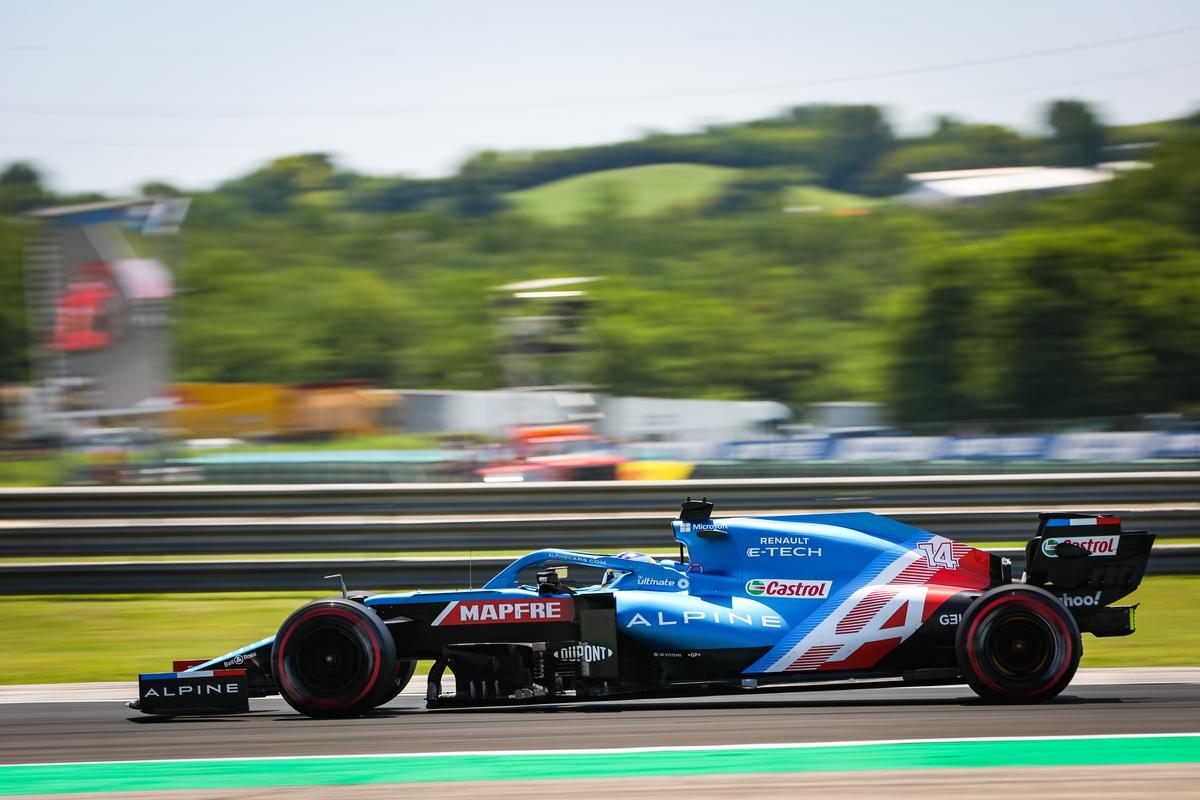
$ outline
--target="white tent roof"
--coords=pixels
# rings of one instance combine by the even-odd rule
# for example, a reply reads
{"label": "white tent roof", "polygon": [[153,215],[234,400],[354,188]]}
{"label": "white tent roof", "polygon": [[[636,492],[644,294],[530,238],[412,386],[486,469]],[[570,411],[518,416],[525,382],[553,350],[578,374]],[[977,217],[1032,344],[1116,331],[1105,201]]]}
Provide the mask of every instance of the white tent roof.
{"label": "white tent roof", "polygon": [[975,169],[912,173],[907,177],[916,184],[905,196],[913,202],[929,202],[965,200],[1018,192],[1066,190],[1105,182],[1113,178],[1114,172],[1139,166],[1135,161],[1103,166],[1099,168],[1066,168],[1039,166]]}

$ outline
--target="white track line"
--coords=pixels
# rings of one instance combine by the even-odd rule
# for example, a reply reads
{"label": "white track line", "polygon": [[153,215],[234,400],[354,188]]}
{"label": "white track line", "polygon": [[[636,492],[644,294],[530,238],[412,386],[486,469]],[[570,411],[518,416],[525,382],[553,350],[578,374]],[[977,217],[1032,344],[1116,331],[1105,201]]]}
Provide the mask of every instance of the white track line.
{"label": "white track line", "polygon": [[58,762],[34,762],[0,765],[0,773],[7,767],[118,764],[261,762],[297,760],[370,759],[469,758],[483,756],[522,756],[616,754],[687,752],[838,748],[907,744],[948,744],[998,742],[1035,742],[1077,740],[1150,739],[1185,737],[1200,737],[1200,732],[1177,732],[1171,733],[1099,734],[1023,736],[926,738],[910,739],[854,740],[819,742],[694,745],[674,745],[616,748],[500,750],[336,754],[245,757],[221,757],[177,759],[115,760]]}

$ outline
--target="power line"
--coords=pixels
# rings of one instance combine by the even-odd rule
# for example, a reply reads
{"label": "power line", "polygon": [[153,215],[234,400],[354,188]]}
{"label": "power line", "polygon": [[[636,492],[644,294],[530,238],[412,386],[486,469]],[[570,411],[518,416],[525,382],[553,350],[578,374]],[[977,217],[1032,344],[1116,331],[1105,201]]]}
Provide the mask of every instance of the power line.
{"label": "power line", "polygon": [[0,105],[6,113],[33,116],[67,116],[218,117],[254,118],[261,117],[389,116],[395,115],[485,113],[579,107],[711,97],[757,92],[801,89],[927,74],[951,70],[972,68],[1104,48],[1186,34],[1200,30],[1200,23],[1179,27],[1035,50],[928,65],[774,83],[753,84],[692,91],[659,92],[625,96],[535,100],[476,105],[441,104],[391,107],[260,108],[163,108],[159,107],[70,104],[9,103]]}
{"label": "power line", "polygon": [[1047,83],[1015,89],[1011,88],[933,100],[914,100],[913,105],[936,105],[1010,96],[1017,96],[1036,93],[1041,94],[1058,90],[1062,88],[1124,79],[1162,72],[1193,67],[1200,67],[1200,59],[1191,59],[1186,61],[1176,62],[1148,67]]}
{"label": "power line", "polygon": [[[180,57],[184,56],[218,56],[225,57],[250,55],[256,58],[263,56],[263,45],[257,42],[247,47],[208,47],[185,49],[164,45],[157,46],[138,43],[133,45],[75,45],[62,42],[10,42],[0,42],[0,51],[19,53],[63,52]],[[448,45],[423,40],[420,46],[364,47],[359,42],[350,42],[350,48],[339,50],[327,45],[339,43],[327,39],[315,46],[309,45],[271,54],[285,56],[298,56],[307,60],[323,58],[335,59],[387,57],[401,55],[438,53],[449,55],[465,53],[497,53],[512,55],[514,44],[508,41],[487,45],[454,42]],[[760,26],[750,30],[707,30],[683,36],[668,37],[662,35],[604,39],[589,35],[573,41],[539,40],[535,49],[540,54],[598,49],[608,50],[631,46],[650,45],[658,48],[675,43],[721,41],[764,37],[764,32]],[[773,26],[770,34],[807,33],[837,27],[837,21],[817,25],[806,21],[803,25]],[[901,6],[891,14],[873,14],[872,21],[878,23],[909,17],[913,11],[906,6]],[[951,10],[959,10],[965,5],[976,5],[982,0],[935,0],[938,6],[951,6]],[[523,52],[534,49],[524,42],[514,45]]]}
{"label": "power line", "polygon": [[[72,147],[95,147],[105,149],[146,148],[169,149],[214,149],[270,148],[276,151],[284,150],[290,153],[303,152],[321,152],[331,149],[328,145],[309,144],[299,145],[281,145],[279,141],[226,140],[222,141],[132,140],[76,139],[61,139],[41,137],[0,137],[0,144],[6,144],[26,146],[33,145],[46,145]],[[379,139],[343,141],[341,146],[376,147],[417,146],[443,144],[447,141],[444,137],[421,139]]]}
{"label": "power line", "polygon": [[[336,144],[309,144],[291,145],[273,141],[226,140],[184,141],[158,140],[123,141],[86,139],[48,139],[44,137],[0,137],[0,144],[19,145],[45,145],[75,147],[94,147],[104,149],[186,149],[209,150],[259,148],[268,148],[278,152],[323,152],[348,147],[388,147],[446,144],[447,140],[443,137],[426,139],[382,138],[360,140],[338,140]],[[1014,89],[1007,89],[952,98],[918,101],[913,104],[925,106],[982,99],[998,96],[1051,92],[1063,87],[1130,78],[1155,73],[1200,66],[1200,58],[1139,69],[1104,74]],[[461,146],[470,146],[464,141]]]}

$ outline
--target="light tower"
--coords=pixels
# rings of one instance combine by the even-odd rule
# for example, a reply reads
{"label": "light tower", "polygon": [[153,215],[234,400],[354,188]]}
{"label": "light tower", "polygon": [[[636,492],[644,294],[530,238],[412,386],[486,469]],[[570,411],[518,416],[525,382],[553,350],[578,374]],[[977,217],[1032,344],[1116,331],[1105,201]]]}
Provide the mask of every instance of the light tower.
{"label": "light tower", "polygon": [[497,287],[496,312],[504,345],[502,360],[506,386],[511,388],[530,389],[587,389],[588,355],[592,349],[586,325],[591,302],[586,286],[602,278],[581,276],[524,281]]}

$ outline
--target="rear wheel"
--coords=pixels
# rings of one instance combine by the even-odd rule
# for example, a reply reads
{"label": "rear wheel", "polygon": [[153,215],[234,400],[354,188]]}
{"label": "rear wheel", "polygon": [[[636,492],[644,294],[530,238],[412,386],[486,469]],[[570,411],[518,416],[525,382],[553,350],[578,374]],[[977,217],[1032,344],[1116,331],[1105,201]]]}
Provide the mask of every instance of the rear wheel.
{"label": "rear wheel", "polygon": [[392,685],[383,698],[376,703],[376,707],[383,705],[395,698],[405,687],[409,682],[415,670],[417,662],[414,660],[401,660],[397,662],[396,675]]}
{"label": "rear wheel", "polygon": [[997,586],[984,593],[968,608],[958,628],[956,652],[960,668],[967,682],[980,697],[993,702],[1028,703],[1045,701],[1059,694],[1072,681],[1082,653],[1080,633],[1074,618],[1053,595],[1041,588],[1019,584]]}
{"label": "rear wheel", "polygon": [[345,600],[336,599],[313,602],[298,609],[279,628],[272,654],[272,669],[281,694],[290,705],[302,714],[314,717],[341,717],[359,714],[395,697],[397,680],[403,674],[398,671],[394,640],[384,624],[375,613],[360,604]]}

